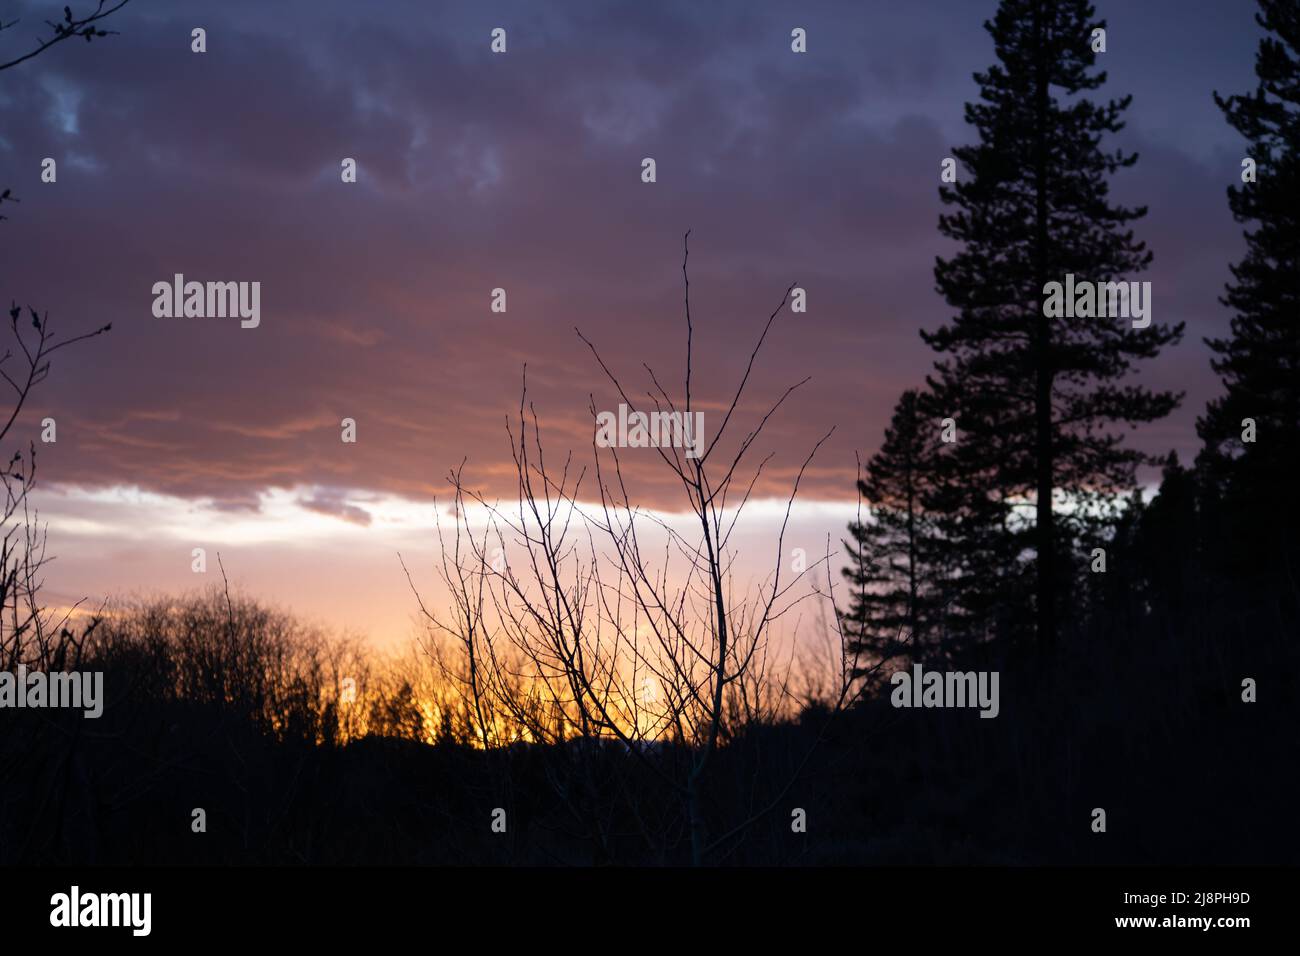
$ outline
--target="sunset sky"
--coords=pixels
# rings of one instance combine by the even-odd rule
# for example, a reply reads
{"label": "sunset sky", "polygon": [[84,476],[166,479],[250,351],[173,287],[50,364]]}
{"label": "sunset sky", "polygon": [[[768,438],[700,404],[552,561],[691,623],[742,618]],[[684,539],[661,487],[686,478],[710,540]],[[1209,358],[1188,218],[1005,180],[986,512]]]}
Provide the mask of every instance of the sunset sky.
{"label": "sunset sky", "polygon": [[[873,453],[900,390],[920,383],[933,358],[917,336],[950,314],[934,289],[940,160],[972,137],[962,105],[977,94],[971,75],[995,59],[983,24],[995,0],[839,3],[349,2],[133,2],[107,25],[121,35],[58,48],[0,77],[0,183],[21,199],[0,227],[0,297],[48,310],[51,328],[66,335],[113,322],[112,334],[61,353],[24,415],[23,448],[43,416],[57,419],[58,443],[38,446],[41,516],[49,525],[49,599],[62,603],[116,594],[176,592],[210,583],[190,572],[191,548],[220,551],[233,584],[323,623],[383,640],[406,635],[415,606],[395,554],[431,582],[433,501],[464,458],[468,481],[492,496],[514,490],[505,419],[517,408],[524,362],[550,455],[590,451],[589,394],[602,410],[618,403],[574,328],[579,327],[638,396],[651,385],[642,362],[680,391],[684,350],[682,234],[690,228],[697,398],[708,413],[729,397],[764,321],[793,281],[809,291],[807,314],[783,314],[754,373],[746,425],[794,382],[813,376],[771,423],[762,499],[783,498],[806,453],[831,426],[837,430],[810,468],[789,544],[813,552],[839,537],[854,508],[854,452]],[[1194,420],[1217,387],[1201,337],[1225,331],[1229,314],[1216,300],[1243,245],[1224,198],[1245,153],[1210,96],[1252,89],[1257,29],[1243,0],[1099,2],[1109,26],[1105,95],[1135,97],[1118,144],[1142,156],[1113,182],[1116,200],[1151,207],[1136,231],[1153,248],[1154,319],[1188,322],[1185,340],[1142,371],[1149,385],[1187,390],[1182,409],[1134,437],[1147,450],[1195,454]],[[188,279],[261,282],[261,326],[242,330],[237,319],[154,318],[151,287],[179,272]],[[683,506],[651,451],[624,455],[646,506],[670,512]],[[738,544],[745,567],[761,574],[782,509],[760,502]],[[54,7],[6,2],[0,53],[28,43]],[[808,54],[790,52],[791,28],[808,30]],[[508,30],[508,53],[489,52],[492,28]],[[42,158],[58,160],[58,183],[40,183]],[[358,183],[339,182],[342,158],[357,159]],[[488,310],[493,287],[507,289],[507,313]],[[207,29],[207,54],[190,52],[192,28]],[[656,158],[658,182],[641,183],[641,158]],[[339,441],[343,417],[357,420],[357,444]]]}

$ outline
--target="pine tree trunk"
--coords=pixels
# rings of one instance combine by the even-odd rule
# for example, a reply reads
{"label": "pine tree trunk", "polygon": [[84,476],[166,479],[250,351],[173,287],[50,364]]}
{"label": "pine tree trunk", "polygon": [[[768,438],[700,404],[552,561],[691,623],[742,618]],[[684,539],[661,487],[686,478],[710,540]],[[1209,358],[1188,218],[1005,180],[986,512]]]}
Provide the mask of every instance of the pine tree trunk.
{"label": "pine tree trunk", "polygon": [[917,569],[917,546],[915,522],[916,504],[913,482],[913,470],[909,461],[907,483],[907,518],[909,598],[908,613],[909,635],[913,651],[912,655],[914,660],[920,650],[918,631],[918,592]]}
{"label": "pine tree trunk", "polygon": [[[1051,366],[1049,319],[1040,308],[1036,320],[1035,446],[1037,559],[1036,564],[1037,643],[1040,650],[1048,650],[1055,642],[1054,525],[1052,507],[1053,480],[1052,405],[1053,370]],[[1049,66],[1041,52],[1036,67],[1036,230],[1037,288],[1041,289],[1047,281],[1049,241],[1047,185],[1047,125],[1049,113]],[[1043,31],[1041,3],[1035,12],[1035,28],[1040,52],[1047,49]]]}

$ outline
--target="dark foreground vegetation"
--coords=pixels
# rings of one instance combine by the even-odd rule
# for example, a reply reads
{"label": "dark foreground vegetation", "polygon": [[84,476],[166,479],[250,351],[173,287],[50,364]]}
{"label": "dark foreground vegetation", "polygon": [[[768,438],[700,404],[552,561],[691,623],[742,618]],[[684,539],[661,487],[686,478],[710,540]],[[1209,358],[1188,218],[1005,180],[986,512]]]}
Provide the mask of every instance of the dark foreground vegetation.
{"label": "dark foreground vegetation", "polygon": [[[448,715],[432,744],[414,739],[429,732],[396,661],[385,675],[368,674],[354,649],[298,628],[284,617],[215,593],[168,608],[158,604],[104,619],[84,643],[78,669],[103,669],[108,703],[98,721],[62,710],[9,711],[0,727],[0,864],[135,863],[685,863],[691,855],[678,803],[644,762],[677,761],[673,747],[648,748],[638,756],[619,744],[514,745],[490,752],[469,745],[455,715]],[[825,723],[816,704],[796,720],[758,727],[719,751],[704,805],[717,834],[758,792],[776,800],[771,812],[710,853],[715,863],[1067,863],[1292,862],[1300,858],[1300,831],[1295,816],[1298,709],[1296,632],[1283,630],[1285,606],[1264,596],[1233,606],[1175,569],[1148,611],[1127,601],[1070,639],[1068,653],[1049,666],[1011,652],[987,663],[1001,668],[1001,714],[989,721],[972,710],[899,710],[877,696]],[[340,703],[337,689],[342,672],[362,675],[356,703]],[[778,793],[817,737],[822,739],[784,797]],[[1258,680],[1258,703],[1242,702],[1242,678]],[[1094,807],[1108,811],[1107,833],[1091,832]],[[806,810],[807,832],[792,832],[793,809]],[[506,810],[506,833],[491,830],[494,809]],[[193,808],[206,811],[206,832],[193,832]],[[365,736],[347,739],[362,719],[371,726]]]}

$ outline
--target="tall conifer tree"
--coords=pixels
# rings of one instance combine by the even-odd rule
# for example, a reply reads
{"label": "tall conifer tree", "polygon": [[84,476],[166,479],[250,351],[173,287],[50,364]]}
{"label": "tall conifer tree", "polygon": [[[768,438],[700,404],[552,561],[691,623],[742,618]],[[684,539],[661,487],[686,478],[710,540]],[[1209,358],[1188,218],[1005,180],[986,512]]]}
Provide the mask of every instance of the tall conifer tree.
{"label": "tall conifer tree", "polygon": [[1261,0],[1257,21],[1268,34],[1261,41],[1256,60],[1257,86],[1253,94],[1214,97],[1230,125],[1248,140],[1247,157],[1255,163],[1254,179],[1228,189],[1229,205],[1236,221],[1248,224],[1245,257],[1234,266],[1223,302],[1233,311],[1230,336],[1206,340],[1216,355],[1211,365],[1223,377],[1226,394],[1211,403],[1197,425],[1205,446],[1198,461],[1210,491],[1217,528],[1216,552],[1225,553],[1235,578],[1249,577],[1272,584],[1280,574],[1294,593],[1300,570],[1297,555],[1300,521],[1296,490],[1300,475],[1300,3],[1295,0]]}
{"label": "tall conifer tree", "polygon": [[[1023,578],[1031,585],[1039,645],[1053,644],[1062,592],[1070,584],[1061,567],[1078,567],[1069,551],[1087,526],[1112,521],[1116,496],[1132,487],[1143,454],[1123,446],[1118,427],[1159,420],[1177,406],[1179,395],[1153,391],[1128,380],[1136,361],[1152,357],[1182,334],[1182,324],[1133,328],[1128,318],[1046,318],[1043,287],[1073,274],[1077,280],[1102,283],[1131,277],[1147,268],[1152,256],[1128,225],[1146,212],[1110,203],[1108,176],[1136,162],[1137,156],[1103,150],[1102,138],[1119,130],[1131,97],[1096,104],[1085,95],[1107,79],[1097,68],[1095,9],[1083,0],[1003,0],[994,19],[987,23],[999,62],[975,76],[981,99],[966,106],[966,119],[978,132],[979,142],[953,151],[964,169],[940,197],[953,210],[940,217],[940,232],[962,245],[955,256],[936,261],[937,288],[958,314],[922,339],[942,355],[930,380],[937,413],[956,419],[960,442],[939,459],[953,474],[949,523],[990,540],[963,544],[991,560],[1027,560]],[[1003,631],[1030,606],[1029,587],[1018,593],[1007,585],[1021,579],[1014,567],[1002,568],[1004,607],[985,609]]]}

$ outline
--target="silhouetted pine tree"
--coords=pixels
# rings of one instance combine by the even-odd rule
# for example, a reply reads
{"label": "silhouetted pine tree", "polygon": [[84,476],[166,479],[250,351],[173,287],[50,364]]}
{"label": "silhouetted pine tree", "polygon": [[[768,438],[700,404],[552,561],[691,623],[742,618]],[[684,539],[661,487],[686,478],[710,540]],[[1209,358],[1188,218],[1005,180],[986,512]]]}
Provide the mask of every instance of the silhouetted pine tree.
{"label": "silhouetted pine tree", "polygon": [[[963,658],[971,648],[1024,627],[1029,567],[1022,558],[1023,535],[1010,490],[997,485],[996,461],[1016,453],[1021,439],[1014,430],[1016,420],[995,394],[970,394],[962,380],[930,377],[931,390],[921,394],[925,413],[931,420],[942,423],[951,418],[953,440],[940,442],[927,499],[936,536],[933,561],[939,594],[941,642],[946,658]],[[982,425],[977,442],[962,427],[978,420]]]}
{"label": "silhouetted pine tree", "polygon": [[[1270,34],[1261,41],[1255,65],[1259,83],[1253,94],[1214,98],[1230,124],[1249,141],[1248,157],[1257,165],[1256,181],[1227,189],[1233,218],[1248,225],[1246,256],[1232,268],[1233,279],[1222,302],[1234,311],[1229,338],[1206,339],[1216,356],[1211,365],[1224,379],[1226,394],[1209,404],[1197,428],[1206,445],[1197,462],[1204,477],[1217,530],[1215,551],[1225,557],[1234,577],[1251,577],[1265,584],[1288,583],[1292,594],[1300,574],[1297,551],[1300,522],[1296,491],[1300,470],[1300,4],[1296,0],[1260,0],[1259,24]],[[1242,441],[1248,418],[1254,423],[1254,442]]]}
{"label": "silhouetted pine tree", "polygon": [[843,542],[850,555],[850,565],[842,572],[851,585],[852,602],[844,618],[850,653],[860,655],[861,669],[904,652],[918,659],[924,652],[931,623],[930,610],[933,590],[928,563],[931,559],[932,531],[924,501],[929,485],[938,426],[922,418],[916,390],[907,390],[900,398],[880,449],[871,459],[857,489],[870,510],[867,519],[849,524],[850,541]]}
{"label": "silhouetted pine tree", "polygon": [[[951,471],[950,524],[989,539],[964,545],[970,553],[1032,563],[1001,570],[999,603],[982,610],[999,630],[1023,628],[1030,594],[1012,587],[1023,569],[1032,575],[1039,646],[1052,645],[1062,591],[1070,582],[1060,568],[1078,565],[1067,553],[1085,529],[1115,520],[1115,495],[1133,487],[1136,468],[1147,456],[1121,446],[1114,423],[1134,425],[1164,417],[1181,397],[1122,382],[1136,360],[1149,358],[1182,335],[1182,324],[1134,329],[1128,319],[1045,318],[1043,286],[1073,273],[1079,281],[1108,282],[1146,269],[1152,256],[1126,225],[1147,211],[1110,204],[1107,177],[1138,158],[1101,149],[1103,135],[1119,131],[1130,97],[1098,104],[1078,95],[1103,85],[1091,45],[1095,10],[1084,0],[1003,0],[994,21],[986,23],[1000,62],[975,76],[982,96],[966,107],[966,120],[978,130],[979,143],[953,151],[965,170],[953,186],[940,188],[942,201],[956,209],[940,218],[940,232],[962,244],[961,252],[936,262],[937,288],[958,312],[953,321],[922,338],[943,356],[930,380],[937,413],[956,419],[960,442],[940,459]],[[1055,493],[1066,493],[1073,507],[1052,511]]]}

